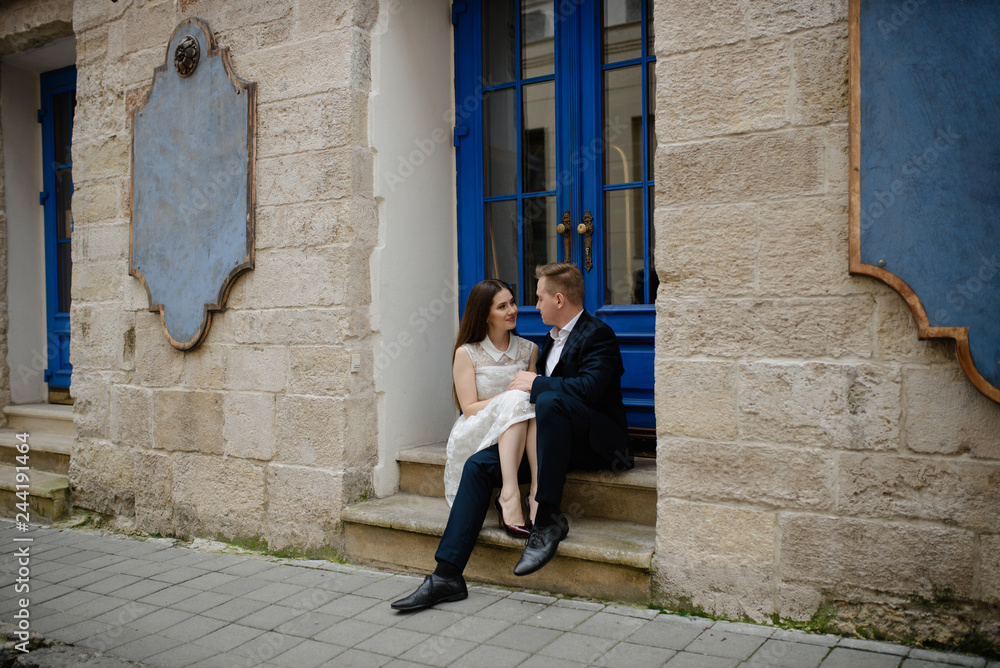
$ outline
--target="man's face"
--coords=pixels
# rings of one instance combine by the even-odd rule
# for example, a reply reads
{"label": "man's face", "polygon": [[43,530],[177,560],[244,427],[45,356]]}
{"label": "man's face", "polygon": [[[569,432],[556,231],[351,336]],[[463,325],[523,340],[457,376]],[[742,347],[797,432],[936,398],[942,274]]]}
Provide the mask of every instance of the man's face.
{"label": "man's face", "polygon": [[558,312],[557,298],[553,295],[549,294],[547,287],[547,277],[541,277],[538,281],[536,292],[537,301],[536,306],[542,319],[543,323],[550,326],[554,325]]}

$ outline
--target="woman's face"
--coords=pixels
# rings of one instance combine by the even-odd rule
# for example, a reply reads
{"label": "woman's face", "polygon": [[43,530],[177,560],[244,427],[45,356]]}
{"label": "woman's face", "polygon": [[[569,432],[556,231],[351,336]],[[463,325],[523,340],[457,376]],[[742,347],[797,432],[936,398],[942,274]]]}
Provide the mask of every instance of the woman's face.
{"label": "woman's face", "polygon": [[502,289],[494,296],[487,322],[491,332],[501,332],[514,329],[516,325],[517,313],[517,307],[510,291],[506,289]]}

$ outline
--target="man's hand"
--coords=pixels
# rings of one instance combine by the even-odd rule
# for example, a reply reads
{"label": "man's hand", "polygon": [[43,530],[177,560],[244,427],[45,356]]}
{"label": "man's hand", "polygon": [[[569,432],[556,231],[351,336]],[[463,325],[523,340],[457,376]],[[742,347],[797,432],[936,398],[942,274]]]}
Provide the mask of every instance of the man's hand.
{"label": "man's hand", "polygon": [[515,375],[509,385],[508,390],[519,390],[530,393],[534,379],[539,375],[529,371],[521,371]]}

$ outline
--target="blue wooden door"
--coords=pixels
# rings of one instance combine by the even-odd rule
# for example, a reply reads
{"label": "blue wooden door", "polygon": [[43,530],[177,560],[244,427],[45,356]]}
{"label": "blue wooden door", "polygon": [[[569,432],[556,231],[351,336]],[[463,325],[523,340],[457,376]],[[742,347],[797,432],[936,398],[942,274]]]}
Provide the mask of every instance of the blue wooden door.
{"label": "blue wooden door", "polygon": [[69,319],[72,270],[71,247],[73,221],[71,207],[73,187],[72,176],[72,129],[75,104],[76,70],[71,67],[42,74],[40,78],[41,100],[39,119],[42,125],[43,153],[43,190],[40,196],[40,202],[44,208],[47,328],[47,349],[48,367],[45,372],[45,380],[51,388],[69,388],[72,368],[69,361],[70,345],[70,324]]}
{"label": "blue wooden door", "polygon": [[539,342],[548,331],[535,310],[534,266],[554,261],[572,260],[583,270],[586,283],[586,308],[613,327],[621,343],[626,369],[622,382],[631,428],[653,429],[653,361],[654,303],[658,282],[652,270],[652,159],[654,148],[652,5],[648,0],[479,0],[453,4],[456,40],[456,126],[461,304],[473,284],[485,277],[498,277],[514,285],[521,306],[518,331]]}

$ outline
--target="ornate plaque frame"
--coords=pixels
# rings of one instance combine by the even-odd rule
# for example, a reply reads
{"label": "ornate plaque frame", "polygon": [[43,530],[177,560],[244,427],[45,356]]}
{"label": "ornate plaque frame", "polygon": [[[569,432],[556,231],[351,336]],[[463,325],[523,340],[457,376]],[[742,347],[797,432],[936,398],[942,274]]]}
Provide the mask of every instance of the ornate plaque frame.
{"label": "ornate plaque frame", "polygon": [[[863,232],[869,235],[881,223],[882,211],[888,212],[896,203],[892,213],[898,215],[907,196],[903,189],[912,186],[902,178],[897,179],[882,191],[868,192],[869,210],[863,210],[862,193],[862,25],[862,0],[850,0],[849,32],[850,66],[849,80],[850,98],[850,173],[849,177],[850,273],[869,276],[881,280],[900,294],[909,307],[916,322],[920,338],[953,338],[957,344],[957,358],[962,368],[974,386],[987,397],[1000,404],[1000,388],[983,375],[977,367],[970,341],[970,326],[956,326],[952,321],[945,326],[930,324],[956,320],[968,322],[974,318],[953,314],[947,307],[957,305],[954,276],[969,269],[951,270],[943,250],[923,240],[930,238],[939,238],[961,248],[970,249],[965,256],[974,255],[978,250],[976,237],[967,233],[970,229],[978,232],[980,239],[990,239],[994,245],[997,238],[990,235],[990,225],[996,225],[996,221],[981,219],[959,210],[957,214],[965,227],[957,229],[950,227],[947,219],[934,220],[937,228],[927,234],[925,220],[905,220],[910,229],[922,231],[921,235],[900,239],[901,234],[883,233],[879,244],[872,249],[867,245],[862,249]],[[883,38],[896,37],[896,32],[911,30],[898,36],[914,40],[913,32],[922,18],[914,14],[931,5],[895,3],[890,8],[894,10],[874,22]],[[932,123],[920,128],[906,125],[907,100],[896,99],[891,113],[898,115],[900,125],[908,130],[911,138],[919,130],[923,131],[923,141],[936,152],[928,151],[921,156],[935,160],[960,133],[954,129],[939,128],[934,132]],[[899,169],[902,175],[911,174],[925,163],[900,162],[896,154],[884,153],[883,161]],[[982,303],[976,317],[981,321],[996,297],[980,289],[979,299]],[[887,55],[879,76],[887,77],[899,75],[889,73],[890,67],[897,64]],[[925,118],[934,116],[927,102],[916,107]],[[921,296],[901,275],[910,276],[910,282],[921,282]],[[946,192],[930,189],[930,194],[943,200]],[[982,85],[968,73],[969,87]],[[979,357],[980,365],[991,361],[980,350]],[[989,332],[978,331],[978,336],[989,341]],[[867,28],[865,33],[874,40],[876,32]],[[948,188],[937,182],[932,182],[932,188]],[[995,360],[1000,366],[1000,347]],[[938,112],[950,121],[955,117]],[[927,94],[920,86],[914,86],[920,93]],[[894,135],[884,141],[890,146]],[[953,188],[946,196],[955,198]],[[862,224],[862,215],[866,215],[866,225]],[[953,179],[955,170],[946,173]],[[899,243],[885,243],[886,238]],[[923,67],[908,72],[924,71]],[[967,196],[964,191],[959,191],[959,196]],[[873,167],[868,164],[866,175]],[[992,368],[988,373],[996,378]],[[887,248],[894,254],[884,253]],[[905,79],[903,85],[911,83]]]}
{"label": "ornate plaque frame", "polygon": [[129,274],[140,280],[147,293],[150,312],[159,313],[162,330],[173,347],[186,352],[198,346],[208,336],[213,312],[223,310],[236,277],[254,267],[255,231],[256,83],[241,79],[233,70],[228,47],[220,49],[207,22],[190,17],[179,24],[168,42],[164,64],[155,68],[152,85],[140,104],[130,112],[132,138]]}

